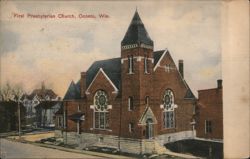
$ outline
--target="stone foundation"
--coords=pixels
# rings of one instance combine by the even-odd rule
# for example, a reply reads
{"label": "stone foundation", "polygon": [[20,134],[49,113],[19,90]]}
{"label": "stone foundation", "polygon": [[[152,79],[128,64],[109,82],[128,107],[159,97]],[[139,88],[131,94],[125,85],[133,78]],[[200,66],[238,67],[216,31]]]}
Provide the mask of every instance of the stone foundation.
{"label": "stone foundation", "polygon": [[63,136],[63,132],[60,130],[56,130],[54,131],[55,133],[55,137],[60,138],[64,137]]}
{"label": "stone foundation", "polygon": [[163,146],[167,143],[173,142],[186,139],[194,139],[195,135],[195,131],[181,131],[183,132],[172,133],[160,135],[156,136],[155,139],[159,144]]}
{"label": "stone foundation", "polygon": [[64,135],[64,142],[71,145],[77,145],[81,149],[93,146],[106,147],[115,148],[123,152],[133,153],[136,154],[153,153],[158,152],[158,149],[163,148],[164,144],[169,143],[167,142],[172,142],[185,139],[192,139],[194,138],[193,133],[193,131],[185,131],[183,132],[160,135],[155,137],[155,139],[139,139],[125,138],[112,135],[95,134],[89,133],[85,133],[77,134],[74,132],[64,132],[63,137]]}

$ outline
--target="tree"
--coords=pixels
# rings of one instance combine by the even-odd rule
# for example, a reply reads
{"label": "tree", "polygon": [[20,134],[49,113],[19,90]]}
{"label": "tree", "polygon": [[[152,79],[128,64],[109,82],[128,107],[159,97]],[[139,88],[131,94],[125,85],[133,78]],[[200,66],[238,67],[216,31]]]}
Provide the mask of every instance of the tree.
{"label": "tree", "polygon": [[24,92],[23,88],[21,84],[18,84],[11,86],[9,82],[7,82],[0,90],[0,101],[17,101],[18,98],[20,100],[21,98],[24,93]]}
{"label": "tree", "polygon": [[4,85],[2,89],[0,91],[1,100],[4,101],[8,101],[12,100],[14,96],[13,95],[13,90],[8,82],[7,81],[6,85]]}
{"label": "tree", "polygon": [[[7,82],[0,90],[0,117],[1,115],[0,121],[1,125],[1,129],[0,131],[3,132],[12,130],[16,130],[18,124],[19,127],[21,126],[21,118],[24,122],[25,110],[21,102],[21,99],[24,93],[22,86],[23,85],[11,85]],[[19,108],[22,107],[21,109]]]}

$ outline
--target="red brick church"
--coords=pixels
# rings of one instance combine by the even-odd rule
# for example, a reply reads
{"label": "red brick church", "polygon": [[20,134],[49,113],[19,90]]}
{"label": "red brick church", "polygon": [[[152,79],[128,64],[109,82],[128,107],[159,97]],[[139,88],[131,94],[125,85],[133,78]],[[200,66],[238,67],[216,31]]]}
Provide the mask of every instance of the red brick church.
{"label": "red brick church", "polygon": [[94,62],[86,72],[82,72],[80,80],[76,83],[72,82],[69,87],[64,98],[64,112],[67,117],[66,122],[66,131],[64,134],[64,139],[67,143],[78,144],[81,148],[92,146],[107,146],[116,148],[123,152],[140,153],[152,152],[166,143],[189,138],[195,137],[193,117],[196,99],[188,85],[184,79],[184,71],[183,60],[179,60],[178,69],[168,50],[164,50],[154,51],[154,42],[150,37],[137,11],[136,11],[125,35],[121,43],[121,54],[119,58],[108,59]]}

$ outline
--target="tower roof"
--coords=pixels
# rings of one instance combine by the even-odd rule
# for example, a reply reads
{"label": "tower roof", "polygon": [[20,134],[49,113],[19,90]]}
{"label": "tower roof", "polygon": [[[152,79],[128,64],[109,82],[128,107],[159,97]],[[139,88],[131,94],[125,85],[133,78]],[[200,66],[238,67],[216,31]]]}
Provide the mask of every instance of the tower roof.
{"label": "tower roof", "polygon": [[125,35],[121,43],[122,46],[127,45],[141,43],[143,43],[147,45],[153,46],[153,42],[149,36],[146,29],[145,28],[143,22],[142,22],[140,17],[137,11],[136,9],[136,11],[131,22]]}
{"label": "tower roof", "polygon": [[75,85],[74,81],[72,81],[64,97],[64,100],[66,100],[79,99],[80,97],[80,81],[78,81]]}

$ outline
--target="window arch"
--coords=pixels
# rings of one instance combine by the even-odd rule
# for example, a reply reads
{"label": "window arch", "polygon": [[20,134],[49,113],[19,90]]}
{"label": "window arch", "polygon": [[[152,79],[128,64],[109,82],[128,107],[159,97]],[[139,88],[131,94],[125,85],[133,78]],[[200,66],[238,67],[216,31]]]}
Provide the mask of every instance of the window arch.
{"label": "window arch", "polygon": [[148,72],[148,56],[146,55],[144,55],[144,73],[147,74]]}
{"label": "window arch", "polygon": [[145,99],[145,103],[147,107],[149,104],[149,96],[146,96]]}
{"label": "window arch", "polygon": [[128,56],[128,73],[131,74],[134,72],[134,68],[133,55],[129,55],[131,56]]}
{"label": "window arch", "polygon": [[163,101],[163,105],[165,110],[169,110],[169,109],[173,108],[174,104],[174,94],[172,90],[168,89],[166,89],[164,94]]}
{"label": "window arch", "polygon": [[98,129],[108,129],[109,127],[109,119],[108,102],[108,97],[106,92],[102,90],[99,90],[95,93],[94,98],[94,127]]}
{"label": "window arch", "polygon": [[133,98],[134,97],[130,96],[128,98],[128,109],[129,111],[133,111],[134,109]]}
{"label": "window arch", "polygon": [[175,121],[174,104],[174,94],[172,90],[168,89],[166,89],[163,96],[163,105],[164,109],[163,112],[163,123],[164,128],[174,128],[175,126]]}

